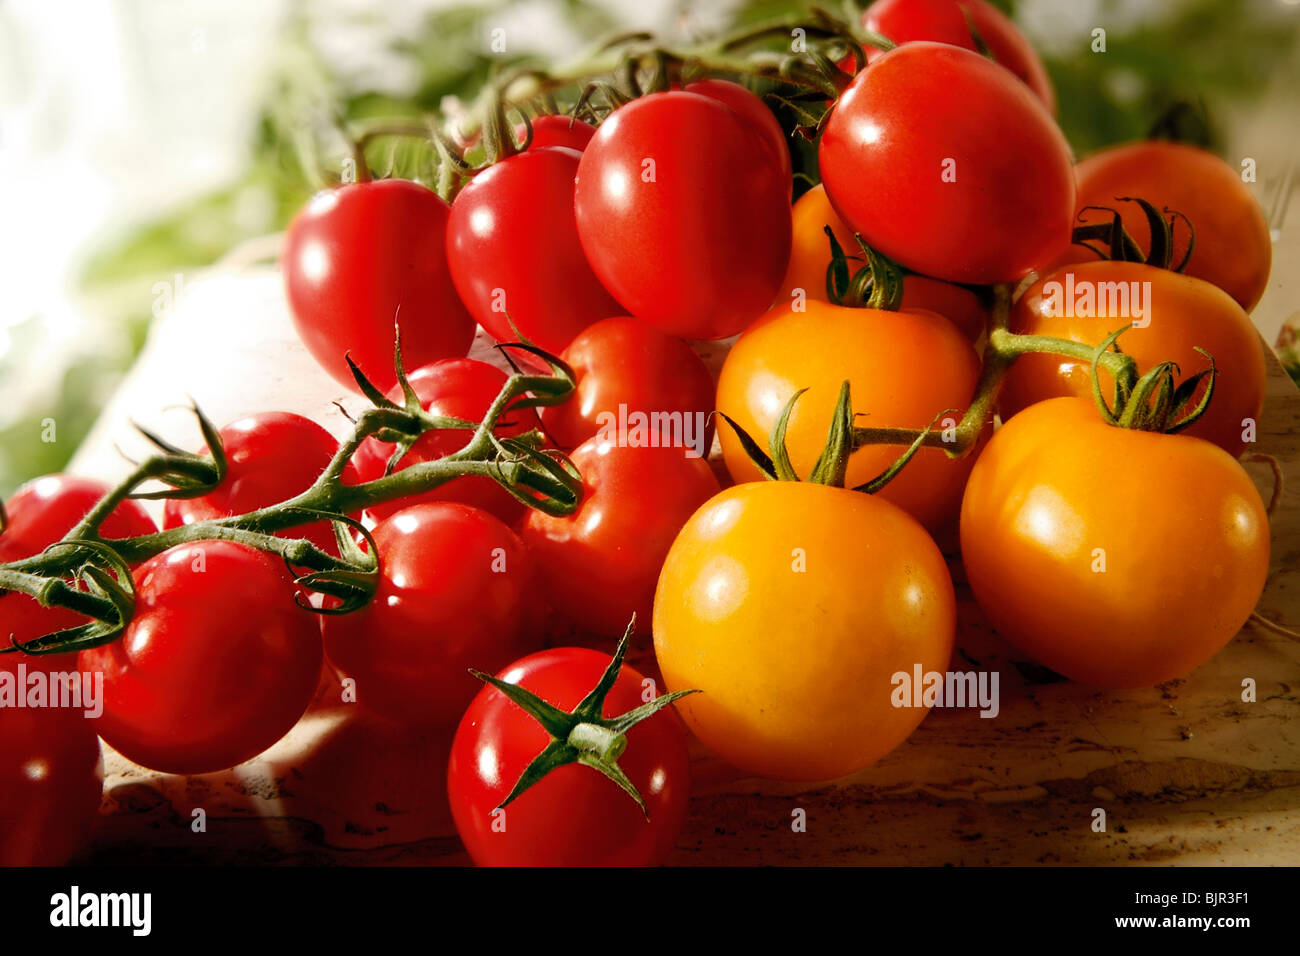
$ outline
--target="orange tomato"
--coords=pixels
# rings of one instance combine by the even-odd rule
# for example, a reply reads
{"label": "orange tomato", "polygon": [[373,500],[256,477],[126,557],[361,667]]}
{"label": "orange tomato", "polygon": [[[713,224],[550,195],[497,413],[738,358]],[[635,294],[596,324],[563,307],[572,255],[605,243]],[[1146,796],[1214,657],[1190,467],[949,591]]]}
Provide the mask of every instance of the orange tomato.
{"label": "orange tomato", "polygon": [[1187,674],[1220,650],[1245,623],[1262,593],[1269,562],[1269,528],[1265,508],[1252,481],[1236,461],[1218,447],[1194,437],[1127,430],[1106,424],[1088,401],[1067,397],[1039,403],[1019,414],[994,434],[971,473],[962,507],[960,531],[963,561],[976,600],[997,631],[1014,645],[1068,678],[1103,688],[1144,687]]}
{"label": "orange tomato", "polygon": [[697,737],[719,757],[746,772],[782,780],[823,780],[849,774],[875,761],[905,740],[927,713],[926,707],[894,706],[895,674],[946,670],[954,644],[955,604],[948,568],[934,543],[913,519],[878,497],[808,482],[757,482],[731,487],[705,503],[685,525],[668,554],[656,593],[653,628],[657,660],[669,689],[700,689],[674,705]]}
{"label": "orange tomato", "polygon": [[[785,404],[800,389],[807,388],[789,418],[786,439],[793,467],[806,478],[822,451],[842,381],[850,380],[852,404],[858,426],[922,428],[946,409],[956,409],[951,416],[954,425],[972,397],[981,366],[973,348],[951,323],[930,312],[897,312],[841,307],[809,300],[803,313],[789,307],[774,309],[743,334],[730,351],[720,373],[716,406],[764,446]],[[951,460],[941,448],[925,448],[879,493],[936,532],[955,517],[974,455]],[[876,445],[859,448],[849,459],[847,486],[864,484],[883,471],[905,450],[901,446]],[[727,469],[736,482],[759,480],[762,472],[750,461],[734,431],[723,423],[718,427]]]}
{"label": "orange tomato", "polygon": [[[802,289],[807,299],[830,302],[826,287],[826,273],[832,260],[829,241],[823,229],[830,226],[849,260],[850,273],[863,266],[861,250],[851,230],[832,208],[822,185],[818,184],[800,197],[792,209],[793,232],[791,256],[783,286],[787,300],[792,300],[797,289]],[[987,326],[988,311],[978,295],[962,286],[916,274],[907,274],[903,282],[903,295],[899,310],[908,311],[920,309],[936,312],[953,322],[969,340],[976,342]]]}
{"label": "orange tomato", "polygon": [[[1117,202],[1117,197],[1136,197],[1148,200],[1158,209],[1168,208],[1183,213],[1195,228],[1195,249],[1184,274],[1206,280],[1227,292],[1248,312],[1262,297],[1269,277],[1272,247],[1266,219],[1250,187],[1240,179],[1239,171],[1208,151],[1182,144],[1152,141],[1134,143],[1104,150],[1081,161],[1076,168],[1078,183],[1077,206],[1083,223],[1105,222],[1108,214],[1094,210],[1082,212],[1089,205],[1117,208],[1125,227],[1144,251],[1149,246],[1150,232],[1146,218],[1136,203]],[[1190,238],[1185,223],[1178,222],[1174,230],[1174,263],[1182,260]],[[1092,254],[1074,247],[1070,261],[1088,261]]]}
{"label": "orange tomato", "polygon": [[[1044,335],[1097,344],[1127,321],[1143,323],[1124,332],[1117,341],[1121,350],[1134,358],[1142,372],[1162,361],[1175,361],[1184,377],[1208,367],[1208,361],[1194,350],[1198,346],[1212,354],[1219,372],[1208,412],[1187,431],[1239,456],[1245,446],[1246,420],[1257,421],[1264,398],[1266,367],[1259,335],[1247,314],[1231,297],[1208,282],[1138,263],[1099,261],[1065,267],[1039,281],[1022,296],[1012,311],[1010,327],[1015,332]],[[1090,364],[1052,355],[1030,354],[1017,359],[1003,383],[998,405],[1004,420],[1036,402],[1061,395],[1092,396]],[[1114,380],[1100,371],[1103,393],[1110,400]],[[1084,293],[1091,295],[1094,303],[1085,310]],[[1089,311],[1087,315],[1053,313]]]}

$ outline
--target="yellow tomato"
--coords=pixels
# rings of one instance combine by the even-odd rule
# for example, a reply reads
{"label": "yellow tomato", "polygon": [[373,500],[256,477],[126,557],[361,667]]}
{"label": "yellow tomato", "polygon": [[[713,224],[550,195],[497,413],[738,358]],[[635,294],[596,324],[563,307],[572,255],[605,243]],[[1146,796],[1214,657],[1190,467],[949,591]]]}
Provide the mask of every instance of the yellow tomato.
{"label": "yellow tomato", "polygon": [[669,690],[699,688],[674,705],[695,734],[715,754],[740,769],[764,777],[789,780],[828,780],[856,771],[896,748],[916,727],[928,711],[922,706],[895,706],[896,675],[946,670],[953,647],[956,608],[948,568],[934,543],[916,521],[878,497],[808,482],[758,482],[734,486],[711,499],[688,521],[669,552],[656,593],[653,631],[658,662]]}
{"label": "yellow tomato", "polygon": [[[802,313],[788,307],[773,310],[752,326],[733,346],[720,373],[716,406],[764,446],[784,406],[799,389],[807,388],[788,419],[787,442],[792,463],[801,478],[808,476],[823,448],[842,381],[849,380],[857,426],[922,428],[948,408],[954,425],[972,397],[981,366],[973,348],[951,324],[933,313],[853,309],[810,300]],[[951,460],[941,448],[922,449],[878,496],[895,503],[936,533],[955,518],[974,455]],[[865,483],[883,471],[905,450],[900,446],[874,445],[860,448],[850,458],[846,484],[851,487]],[[727,469],[738,483],[762,477],[731,428],[722,423],[719,428]]]}

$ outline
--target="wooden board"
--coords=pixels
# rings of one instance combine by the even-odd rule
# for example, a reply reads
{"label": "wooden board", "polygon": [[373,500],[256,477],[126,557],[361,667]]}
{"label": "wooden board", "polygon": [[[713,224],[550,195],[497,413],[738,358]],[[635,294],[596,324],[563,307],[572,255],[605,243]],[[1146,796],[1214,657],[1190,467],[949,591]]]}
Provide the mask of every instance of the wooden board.
{"label": "wooden board", "polygon": [[[1185,679],[1143,691],[1096,693],[1066,682],[1044,683],[1042,673],[989,631],[954,564],[961,607],[956,668],[1000,671],[1001,713],[984,720],[973,710],[936,710],[906,743],[878,764],[848,779],[809,787],[745,779],[699,750],[695,760],[695,794],[688,825],[670,862],[680,864],[1300,864],[1300,645],[1249,625],[1225,650]],[[123,863],[466,864],[439,796],[447,741],[367,728],[335,715],[304,722],[264,757],[228,773],[188,779],[155,775],[107,752],[104,810],[90,859]],[[126,423],[134,417],[191,446],[198,437],[182,413],[161,411],[191,393],[219,423],[268,407],[301,412],[343,434],[349,426],[332,401],[355,409],[361,400],[330,381],[301,349],[287,321],[278,276],[270,269],[187,280],[187,300],[157,327],[140,362],[75,460],[74,470],[114,480],[126,470],[112,447],[139,448]],[[1273,524],[1273,561],[1260,612],[1273,621],[1300,628],[1300,484],[1293,483]],[[1257,447],[1300,477],[1300,397],[1269,352],[1269,384]],[[1269,469],[1250,464],[1265,497],[1272,491]],[[189,353],[197,329],[204,329],[205,353],[200,363]],[[1257,683],[1257,702],[1242,702],[1242,680]],[[633,661],[649,669],[654,663],[645,641]],[[1106,811],[1106,832],[1092,829],[1096,809]],[[791,828],[796,810],[806,813],[806,832]],[[194,832],[195,810],[203,810],[206,832]]]}

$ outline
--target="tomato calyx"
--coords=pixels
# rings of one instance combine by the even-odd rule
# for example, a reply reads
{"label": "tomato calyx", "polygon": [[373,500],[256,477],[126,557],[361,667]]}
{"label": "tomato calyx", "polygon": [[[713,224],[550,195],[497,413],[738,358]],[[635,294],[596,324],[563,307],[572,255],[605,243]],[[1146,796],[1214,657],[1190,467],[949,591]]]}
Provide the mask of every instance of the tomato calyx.
{"label": "tomato calyx", "polygon": [[530,762],[498,809],[504,808],[558,767],[577,763],[602,773],[636,802],[648,821],[649,811],[642,796],[618,765],[618,760],[627,749],[627,731],[679,699],[698,691],[691,689],[664,694],[644,705],[617,717],[603,717],[605,699],[613,688],[621,670],[629,640],[636,626],[633,616],[607,668],[594,688],[572,711],[566,712],[524,688],[474,669],[469,673],[499,690],[540,724],[552,738],[549,744]]}
{"label": "tomato calyx", "polygon": [[831,302],[845,307],[878,309],[888,311],[897,311],[901,305],[905,272],[901,266],[869,246],[859,233],[854,236],[861,249],[863,265],[856,273],[850,274],[849,260],[831,227],[827,225],[824,229],[829,240],[832,258],[826,272],[826,291]]}
{"label": "tomato calyx", "polygon": [[[826,442],[808,477],[809,482],[845,489],[849,458],[853,452],[867,444],[883,443],[876,440],[879,429],[856,429],[853,423],[855,415],[852,411],[850,381],[844,380],[832,416]],[[716,412],[735,432],[745,452],[769,481],[801,481],[790,459],[786,441],[788,421],[797,401],[808,389],[804,387],[791,396],[775,422],[769,437],[770,455],[734,420],[722,412]],[[947,409],[938,413],[930,423],[915,433],[905,451],[879,475],[848,490],[870,494],[878,492],[897,476],[934,433],[934,427],[943,418],[954,413],[956,409]]]}
{"label": "tomato calyx", "polygon": [[[1121,214],[1115,207],[1086,205],[1079,213],[1080,217],[1088,210],[1106,212],[1111,216],[1109,221],[1078,226],[1073,230],[1072,243],[1083,246],[1105,260],[1138,263],[1182,273],[1190,261],[1195,247],[1195,228],[1188,218],[1180,212],[1166,208],[1163,213],[1145,199],[1133,197],[1116,197],[1116,202],[1133,202],[1139,205],[1148,221],[1151,237],[1149,248],[1145,253],[1124,227]],[[1188,247],[1178,265],[1173,265],[1173,226],[1179,218],[1185,223],[1189,231]],[[1104,243],[1099,248],[1094,242]]]}
{"label": "tomato calyx", "polygon": [[[1175,380],[1180,368],[1172,361],[1161,362],[1135,381],[1132,375],[1116,374],[1113,408],[1102,393],[1098,368],[1099,361],[1129,326],[1125,326],[1112,333],[1097,347],[1091,367],[1092,392],[1095,403],[1105,422],[1117,427],[1168,434],[1181,432],[1199,420],[1210,407],[1218,372],[1212,355],[1198,346],[1194,349],[1208,360],[1209,366],[1179,383]],[[1205,387],[1199,398],[1192,403],[1203,380]]]}

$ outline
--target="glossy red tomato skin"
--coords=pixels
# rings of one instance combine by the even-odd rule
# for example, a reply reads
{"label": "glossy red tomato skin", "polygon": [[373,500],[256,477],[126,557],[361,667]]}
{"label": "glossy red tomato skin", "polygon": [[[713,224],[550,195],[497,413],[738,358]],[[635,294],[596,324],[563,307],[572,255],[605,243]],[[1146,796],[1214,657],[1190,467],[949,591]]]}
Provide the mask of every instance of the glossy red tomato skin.
{"label": "glossy red tomato skin", "polygon": [[377,594],[368,606],[352,614],[327,618],[322,625],[327,658],[339,671],[356,680],[358,697],[371,710],[416,726],[453,725],[479,687],[467,668],[494,669],[544,644],[544,621],[533,560],[517,536],[493,515],[456,502],[433,502],[406,508],[377,526],[373,534],[379,552],[380,576]]}
{"label": "glossy red tomato skin", "polygon": [[701,417],[706,421],[704,446],[706,451],[712,444],[713,424],[709,416],[714,407],[714,383],[711,373],[689,344],[632,317],[616,317],[600,321],[579,334],[561,356],[574,371],[577,383],[574,395],[565,403],[543,409],[540,416],[550,435],[561,448],[572,449],[597,434],[609,414],[617,418],[621,404],[628,412],[664,412]]}
{"label": "glossy red tomato skin", "polygon": [[[0,866],[61,866],[80,851],[92,827],[101,798],[102,780],[99,744],[92,721],[84,717],[84,711],[65,708],[23,708],[0,706]],[[20,663],[32,671],[32,658],[11,654],[0,657],[0,673],[10,674],[5,680],[18,681]],[[13,684],[17,693],[27,693],[18,683]]]}
{"label": "glossy red tomato skin", "polygon": [[[618,763],[646,802],[649,820],[629,796],[596,770],[575,764],[558,768],[505,808],[505,831],[494,831],[492,816],[528,764],[550,741],[542,727],[495,688],[484,687],[464,714],[454,739],[448,773],[448,786],[453,818],[467,850],[477,864],[487,866],[644,866],[661,864],[671,851],[685,819],[689,798],[689,760],[681,721],[669,707],[627,732],[628,746]],[[596,685],[611,658],[591,649],[567,647],[543,651],[516,662],[497,676],[526,688],[559,707],[571,711]],[[644,677],[626,664],[605,702],[604,715],[611,718],[643,705]]]}
{"label": "glossy red tomato skin", "polygon": [[521,527],[521,537],[538,562],[546,596],[553,610],[581,631],[611,637],[621,636],[634,612],[641,621],[649,621],[658,577],[675,536],[696,509],[721,489],[704,457],[694,457],[679,447],[628,447],[625,438],[596,436],[579,446],[571,456],[583,477],[584,497],[575,514],[559,518],[531,510]]}
{"label": "glossy red tomato skin", "polygon": [[[558,355],[578,332],[595,321],[625,312],[594,275],[578,239],[573,210],[573,189],[581,155],[577,150],[549,147],[529,150],[498,163],[476,175],[454,200],[447,232],[447,255],[456,287],[478,323],[498,342],[519,341],[510,322],[526,340]],[[517,358],[536,362],[524,352],[515,352]]]}
{"label": "glossy red tomato skin", "polygon": [[[5,503],[8,524],[0,535],[0,563],[7,563],[36,555],[65,536],[111,489],[97,480],[64,474],[56,474],[35,479],[19,488]],[[26,594],[10,592],[0,595],[0,640],[26,642],[56,631],[87,623],[85,617],[63,608],[47,608]],[[118,505],[100,527],[100,534],[108,539],[140,536],[157,532],[157,526],[137,501],[127,500]],[[39,668],[57,671],[76,670],[75,655],[55,655],[27,656],[25,660],[29,670]]]}
{"label": "glossy red tomato skin", "polygon": [[604,121],[584,153],[579,167],[575,203],[579,237],[597,278],[631,314],[671,334],[694,339],[719,339],[736,333],[768,309],[779,288],[790,253],[789,187],[773,164],[751,161],[768,148],[751,123],[717,100],[682,90],[647,95],[623,106]]}
{"label": "glossy red tomato skin", "polygon": [[791,159],[788,142],[779,122],[771,111],[758,96],[742,85],[728,81],[710,78],[689,84],[685,87],[685,91],[718,100],[749,122],[770,148],[770,153],[790,191],[793,187]]}
{"label": "glossy red tomato skin", "polygon": [[116,643],[80,652],[81,671],[104,674],[104,712],[97,722],[100,737],[130,760],[162,773],[195,774],[226,770],[258,755],[285,735],[305,711],[318,685],[322,658],[319,624],[295,603],[296,586],[279,558],[228,541],[204,541],[170,548],[141,565],[136,572],[137,604],[134,618],[123,637]]}
{"label": "glossy red tomato skin", "polygon": [[[528,150],[550,147],[562,147],[582,151],[595,134],[595,127],[579,119],[560,115],[548,115],[531,119],[533,137]],[[515,129],[516,139],[522,143],[526,130],[523,124],[518,124]]]}
{"label": "glossy red tomato skin", "polygon": [[1023,83],[979,54],[941,43],[919,41],[901,45],[876,59],[854,79],[836,104],[820,143],[819,164],[827,194],[840,217],[875,249],[915,272],[952,282],[982,285],[1016,281],[1051,262],[1069,243],[1075,198],[1075,181],[1068,144],[1048,112]]}
{"label": "glossy red tomato skin", "polygon": [[[876,0],[863,12],[863,24],[867,29],[881,34],[898,44],[920,40],[941,42],[978,52],[971,30],[972,24],[988,48],[994,61],[1009,70],[1028,86],[1050,111],[1056,111],[1056,96],[1046,69],[1026,38],[1006,15],[984,0]],[[879,53],[878,48],[867,47],[868,59],[874,59]]]}
{"label": "glossy red tomato skin", "polygon": [[295,328],[310,353],[336,380],[355,391],[357,386],[344,358],[348,352],[371,382],[384,391],[396,383],[394,363],[395,322],[400,325],[404,362],[408,368],[467,353],[474,337],[474,322],[455,291],[447,264],[444,241],[450,209],[436,194],[418,183],[402,180],[384,180],[343,186],[314,196],[287,229],[282,258],[287,295]]}
{"label": "glossy red tomato skin", "polygon": [[[164,508],[164,529],[168,529],[249,512],[285,501],[307,490],[324,471],[338,449],[338,443],[324,428],[307,418],[288,412],[264,412],[240,419],[219,430],[229,467],[221,485],[209,494],[193,499],[167,499]],[[330,522],[319,522],[277,532],[282,538],[306,538],[325,551],[338,553],[334,533]],[[359,481],[351,461],[345,466],[341,480],[348,485]]]}
{"label": "glossy red tomato skin", "polygon": [[[410,373],[409,380],[426,412],[471,421],[481,421],[507,380],[506,372],[473,358],[443,360]],[[414,504],[438,501],[455,501],[488,511],[507,524],[515,523],[526,509],[492,479],[480,476],[462,476],[421,494],[373,506],[367,510],[375,519],[382,519]],[[436,460],[461,449],[472,437],[470,430],[446,429],[426,432],[400,461],[400,467]],[[379,479],[396,446],[367,437],[353,458],[360,482]],[[511,410],[500,418],[496,434],[500,437],[515,437],[541,426],[534,409]],[[400,405],[405,401],[400,388],[394,388],[387,396]]]}

